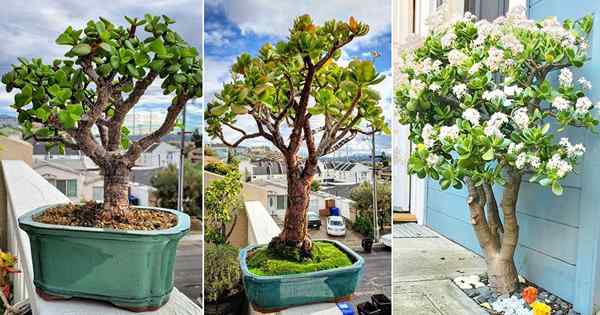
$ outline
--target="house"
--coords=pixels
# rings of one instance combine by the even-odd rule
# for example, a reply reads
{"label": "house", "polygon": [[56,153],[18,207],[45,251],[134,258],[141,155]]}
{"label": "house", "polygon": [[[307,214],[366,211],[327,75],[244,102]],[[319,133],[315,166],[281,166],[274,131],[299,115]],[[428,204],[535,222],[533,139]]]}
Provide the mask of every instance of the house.
{"label": "house", "polygon": [[33,159],[33,169],[70,199],[75,202],[80,202],[88,200],[103,200],[103,178],[98,171],[88,170],[83,159],[60,159],[56,158],[51,160],[39,159]]}
{"label": "house", "polygon": [[326,161],[325,161],[320,162],[322,170],[321,178],[331,178],[341,182],[360,183],[371,178],[372,174],[372,170],[371,167],[361,163],[355,162]]}
{"label": "house", "polygon": [[[521,230],[515,256],[516,268],[524,277],[574,305],[574,310],[584,315],[597,314],[600,310],[600,221],[598,185],[600,176],[600,138],[596,135],[578,136],[577,131],[567,130],[570,135],[576,135],[586,148],[586,154],[579,167],[579,171],[565,178],[565,189],[562,196],[554,196],[550,190],[528,182],[527,176],[522,180],[517,209],[517,216]],[[408,136],[408,126],[395,125],[393,129],[394,141],[394,208],[407,211],[416,216],[418,223],[429,227],[449,239],[481,255],[481,249],[474,233],[466,200],[467,192],[463,189],[442,190],[436,181],[428,179],[419,179],[406,173],[406,162],[412,149]],[[408,45],[402,40],[412,33],[423,35],[427,32],[425,17],[430,16],[440,1],[402,1],[395,11],[394,48],[402,48]],[[530,0],[526,11],[530,18],[538,20],[555,15],[560,22],[566,19],[575,20],[589,14],[599,17],[600,11],[600,2],[579,0],[570,1],[552,0]],[[471,0],[446,0],[450,5],[449,15],[461,16],[466,8],[478,16],[491,19],[504,14],[509,2],[513,6],[514,0],[475,1]],[[577,70],[577,74],[593,82],[600,82],[600,74],[597,70],[600,50],[590,49],[589,64]],[[590,46],[597,45],[597,35],[600,31],[600,25],[595,18]],[[594,89],[593,94],[597,97],[599,92]]]}
{"label": "house", "polygon": [[247,181],[253,181],[263,179],[285,178],[287,173],[285,165],[282,161],[263,158],[251,161],[249,160],[244,160],[240,161],[239,166],[240,173],[244,175]]}
{"label": "house", "polygon": [[180,149],[176,146],[173,145],[166,142],[160,142],[152,145],[144,152],[136,162],[136,166],[140,167],[153,168],[157,168],[166,167],[169,165],[175,165],[177,168],[179,165],[179,161]]}

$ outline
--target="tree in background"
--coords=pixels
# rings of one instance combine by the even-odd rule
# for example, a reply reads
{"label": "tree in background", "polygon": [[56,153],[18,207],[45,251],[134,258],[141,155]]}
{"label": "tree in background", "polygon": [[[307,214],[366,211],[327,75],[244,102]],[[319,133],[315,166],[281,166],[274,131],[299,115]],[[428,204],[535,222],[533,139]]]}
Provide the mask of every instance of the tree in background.
{"label": "tree in background", "polygon": [[[352,189],[350,195],[350,199],[354,201],[353,205],[357,211],[356,219],[353,225],[353,229],[364,235],[373,236],[373,199],[372,182],[364,181],[358,186]],[[378,222],[378,226],[382,228],[387,225],[391,225],[391,182],[386,182],[382,183],[378,182],[377,187]]]}
{"label": "tree in background", "polygon": [[[184,169],[184,195],[183,203],[184,211],[190,215],[202,217],[202,184],[203,180],[202,173],[202,166],[192,163],[188,160],[185,160]],[[158,171],[154,173],[150,181],[152,186],[156,189],[155,195],[157,199],[157,203],[159,207],[175,209],[177,206],[178,180],[178,170],[174,165],[170,165],[166,168]]]}
{"label": "tree in background", "polygon": [[[117,26],[102,17],[97,21],[89,21],[83,29],[75,29],[69,26],[56,40],[56,44],[70,46],[63,59],[56,59],[50,64],[44,64],[41,59],[27,60],[19,57],[20,64],[13,65],[12,70],[1,77],[8,93],[17,89],[12,106],[17,112],[25,137],[56,146],[63,152],[65,147],[84,152],[100,169],[104,177],[104,194],[103,217],[107,219],[122,218],[126,220],[130,217],[128,205],[128,185],[130,170],[143,152],[172,130],[181,111],[189,99],[202,96],[202,74],[201,61],[196,49],[190,46],[169,26],[176,22],[166,16],[160,17],[147,15],[142,19],[125,17],[129,23],[128,27]],[[124,125],[125,117],[140,100],[150,85],[159,78],[162,82],[161,88],[164,95],[173,95],[164,120],[158,129],[136,141],[129,141],[129,131]],[[139,34],[143,26],[144,33]]]}
{"label": "tree in background", "polygon": [[[239,56],[231,69],[232,78],[208,105],[206,116],[206,130],[210,136],[218,138],[226,145],[234,147],[249,139],[262,138],[272,143],[282,154],[287,170],[288,202],[282,232],[270,242],[269,248],[294,260],[311,255],[312,244],[306,226],[306,214],[309,202],[310,185],[315,174],[319,157],[335,152],[359,133],[370,134],[387,129],[379,103],[380,97],[370,86],[380,83],[385,77],[377,73],[371,61],[354,60],[345,66],[336,63],[341,54],[341,49],[355,39],[368,33],[368,26],[352,18],[347,22],[332,20],[316,26],[308,15],[295,18],[288,40],[262,46],[256,58],[246,53]],[[236,124],[241,116],[248,117],[256,123],[256,130],[246,130]],[[306,147],[307,160],[300,164],[298,153],[301,147]],[[231,142],[224,134],[235,134],[240,136]],[[360,127],[368,123],[374,128],[366,131]],[[314,125],[322,118],[322,126]],[[283,131],[289,130],[289,137]]]}
{"label": "tree in background", "polygon": [[193,142],[195,148],[202,148],[203,146],[203,139],[200,129],[195,129],[192,133],[191,137],[191,141]]}
{"label": "tree in background", "polygon": [[[551,189],[557,195],[561,195],[563,190],[561,182],[574,168],[585,151],[583,144],[572,144],[565,133],[558,134],[571,126],[594,130],[598,123],[591,113],[592,102],[586,95],[592,84],[582,77],[575,81],[569,67],[582,67],[586,61],[587,39],[592,29],[592,17],[587,16],[575,22],[567,20],[560,24],[552,17],[539,22],[526,19],[524,9],[520,8],[491,23],[484,20],[474,23],[475,16],[469,15],[449,25],[441,21],[425,39],[422,46],[401,56],[400,86],[397,92],[397,102],[401,123],[410,125],[410,139],[417,145],[407,164],[411,173],[439,181],[442,189],[467,187],[471,221],[487,263],[490,286],[502,294],[512,293],[517,287],[518,277],[513,258],[518,241],[519,229],[516,212],[516,207],[523,175],[531,174],[529,181]],[[502,186],[503,192],[498,204],[493,185]],[[549,80],[554,74],[558,74],[558,82]]]}
{"label": "tree in background", "polygon": [[310,190],[314,192],[316,192],[320,190],[321,186],[320,181],[312,179],[310,186]]}
{"label": "tree in background", "polygon": [[240,175],[237,170],[232,170],[225,175],[224,178],[212,181],[208,186],[205,192],[204,198],[205,202],[205,237],[208,242],[219,244],[227,244],[236,224],[239,212],[244,208],[243,201],[241,195],[242,185]]}

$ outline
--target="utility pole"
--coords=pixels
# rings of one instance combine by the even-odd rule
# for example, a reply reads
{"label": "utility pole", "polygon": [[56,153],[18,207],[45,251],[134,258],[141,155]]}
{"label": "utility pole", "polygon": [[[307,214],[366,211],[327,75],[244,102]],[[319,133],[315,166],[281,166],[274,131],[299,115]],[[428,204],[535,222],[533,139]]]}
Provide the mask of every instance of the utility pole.
{"label": "utility pole", "polygon": [[[182,112],[182,124],[181,131],[180,148],[180,152],[178,182],[177,205],[177,210],[184,212],[183,205],[184,181],[184,174],[185,154],[184,150],[185,150],[186,123],[186,105],[184,105]],[[193,99],[191,104],[195,104],[195,99]]]}
{"label": "utility pole", "polygon": [[376,165],[375,154],[376,156],[375,139],[375,130],[374,126],[370,126],[372,127],[371,141],[372,149],[372,177],[373,207],[374,213],[373,218],[374,240],[376,243],[379,239],[378,216],[377,190]]}

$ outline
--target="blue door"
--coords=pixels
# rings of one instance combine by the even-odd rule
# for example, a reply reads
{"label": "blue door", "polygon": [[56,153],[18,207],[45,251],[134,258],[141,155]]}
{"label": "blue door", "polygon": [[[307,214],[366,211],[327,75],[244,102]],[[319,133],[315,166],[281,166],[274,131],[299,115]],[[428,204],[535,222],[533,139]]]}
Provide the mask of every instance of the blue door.
{"label": "blue door", "polygon": [[[518,217],[520,228],[520,238],[516,256],[517,268],[525,277],[575,305],[575,310],[586,315],[591,315],[600,310],[600,168],[600,134],[595,135],[579,130],[571,130],[567,133],[574,143],[583,142],[587,149],[585,157],[575,174],[566,179],[564,192],[561,197],[554,196],[549,189],[528,182],[526,177],[521,187],[518,206]],[[444,191],[434,182],[428,180],[426,200],[426,224],[452,240],[478,253],[481,251],[470,223],[469,211],[466,205],[466,191],[450,190]],[[534,19],[542,19],[547,16],[557,16],[560,21],[567,18],[575,19],[590,13],[596,16],[593,34],[590,40],[590,64],[581,70],[574,72],[576,78],[583,75],[595,85],[591,98],[596,101],[600,100],[600,48],[598,12],[600,8],[600,1],[590,0],[529,0],[529,16]],[[496,193],[501,195],[501,190],[497,189]]]}

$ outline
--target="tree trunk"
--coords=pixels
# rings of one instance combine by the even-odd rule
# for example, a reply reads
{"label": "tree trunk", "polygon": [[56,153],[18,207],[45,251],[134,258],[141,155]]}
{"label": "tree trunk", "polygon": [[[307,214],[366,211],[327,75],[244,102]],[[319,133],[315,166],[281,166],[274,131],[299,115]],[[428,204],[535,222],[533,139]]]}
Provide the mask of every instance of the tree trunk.
{"label": "tree trunk", "polygon": [[487,184],[475,186],[467,179],[469,194],[467,202],[470,210],[472,224],[486,261],[490,288],[501,294],[511,294],[517,289],[518,275],[514,260],[515,249],[518,243],[518,226],[516,214],[516,206],[521,179],[520,175],[511,173],[503,192],[501,206],[504,219],[504,225],[500,222],[496,200],[491,186]]}
{"label": "tree trunk", "polygon": [[124,218],[128,217],[129,203],[128,197],[129,191],[129,181],[130,169],[124,161],[115,160],[111,163],[107,163],[107,166],[103,168],[104,176],[104,202],[103,206],[104,212],[112,218],[116,216]]}
{"label": "tree trunk", "polygon": [[[312,244],[308,231],[307,224],[307,213],[310,200],[310,185],[313,176],[303,176],[301,170],[293,160],[287,163],[287,203],[283,229],[281,233],[271,241],[269,247],[279,254],[298,260],[311,256]],[[312,168],[311,164],[306,164],[303,172],[313,174],[314,172],[306,168]]]}

